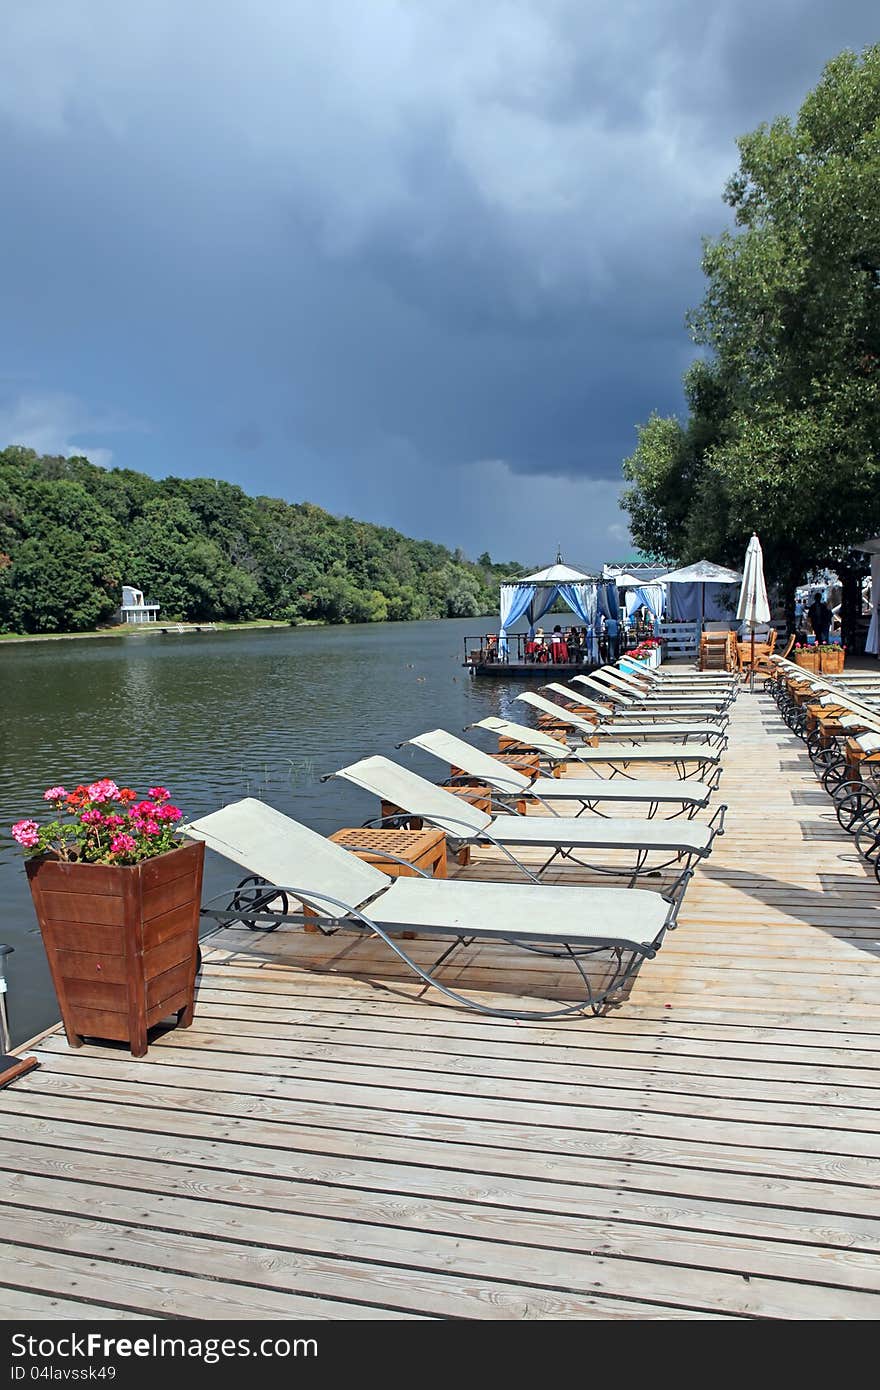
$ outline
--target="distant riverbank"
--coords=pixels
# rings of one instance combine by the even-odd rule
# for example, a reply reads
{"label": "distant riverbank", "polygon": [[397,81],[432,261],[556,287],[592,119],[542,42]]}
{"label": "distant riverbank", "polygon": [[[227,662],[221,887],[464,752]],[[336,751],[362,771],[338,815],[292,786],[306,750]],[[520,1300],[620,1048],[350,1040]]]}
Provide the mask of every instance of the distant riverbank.
{"label": "distant riverbank", "polygon": [[[71,633],[0,634],[0,643],[18,643],[73,640],[112,637],[140,637],[160,634],[164,631],[174,630],[178,624],[169,621],[152,624],[124,624],[87,631]],[[299,627],[314,627],[327,626],[321,621],[314,618],[295,623],[279,620],[257,620],[235,623],[214,622],[210,623],[183,623],[184,628],[223,631],[237,631]]]}

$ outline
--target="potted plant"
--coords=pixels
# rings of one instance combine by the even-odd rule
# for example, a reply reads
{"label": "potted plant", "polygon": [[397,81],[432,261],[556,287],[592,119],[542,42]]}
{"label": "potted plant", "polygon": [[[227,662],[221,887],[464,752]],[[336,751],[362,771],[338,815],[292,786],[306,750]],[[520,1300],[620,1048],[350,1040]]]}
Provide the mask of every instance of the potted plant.
{"label": "potted plant", "polygon": [[793,653],[795,664],[807,670],[818,673],[820,669],[820,655],[817,647],[813,645],[796,644]]}
{"label": "potted plant", "polygon": [[837,674],[844,670],[845,658],[845,648],[837,643],[827,643],[819,646],[820,671],[825,674]]}
{"label": "potted plant", "polygon": [[193,1020],[204,843],[182,841],[176,829],[183,816],[164,787],[151,787],[146,799],[106,778],[68,792],[61,786],[51,787],[43,794],[55,817],[43,826],[31,818],[14,824],[11,834],[28,855],[26,871],[68,1042],[78,1048],[86,1036],[127,1042],[134,1057],[146,1054],[148,1028],[176,1013],[178,1026],[189,1027]]}

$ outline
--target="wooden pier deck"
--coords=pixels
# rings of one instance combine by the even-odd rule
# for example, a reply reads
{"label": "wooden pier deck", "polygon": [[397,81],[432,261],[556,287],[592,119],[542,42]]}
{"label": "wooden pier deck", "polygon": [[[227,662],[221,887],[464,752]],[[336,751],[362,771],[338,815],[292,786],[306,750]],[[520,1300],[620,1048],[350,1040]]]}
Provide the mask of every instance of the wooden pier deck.
{"label": "wooden pier deck", "polygon": [[[880,1315],[880,1135],[880,891],[836,823],[799,743],[786,731],[768,698],[743,694],[735,704],[721,793],[730,806],[727,833],[690,887],[678,930],[642,969],[625,1003],[603,1019],[541,1025],[489,1020],[425,1001],[375,946],[361,938],[222,932],[208,948],[193,1029],[167,1034],[138,1062],[117,1048],[89,1046],[74,1054],[56,1029],[32,1045],[43,1066],[0,1094],[2,1316],[257,1318],[872,1318]],[[447,975],[459,988],[558,998],[566,980],[498,945],[452,956]],[[439,954],[436,941],[411,943],[427,960]],[[500,871],[482,855],[468,874]]]}

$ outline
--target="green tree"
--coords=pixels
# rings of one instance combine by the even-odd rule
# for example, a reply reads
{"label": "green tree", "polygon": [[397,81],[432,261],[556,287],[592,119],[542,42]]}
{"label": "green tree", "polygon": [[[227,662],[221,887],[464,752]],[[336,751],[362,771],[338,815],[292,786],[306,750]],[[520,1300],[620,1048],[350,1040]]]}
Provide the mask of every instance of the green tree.
{"label": "green tree", "polygon": [[686,424],[653,418],[640,432],[636,452],[623,466],[631,485],[622,498],[638,546],[669,561],[688,562],[705,553],[728,563],[739,563],[752,528],[761,534],[767,573],[788,591],[811,569],[840,562],[855,541],[880,527],[880,44],[856,55],[847,51],[828,64],[816,89],[805,99],[795,123],[783,117],[739,139],[740,167],[724,191],[738,228],[705,244],[703,262],[708,287],[701,307],[690,319],[695,340],[710,356],[694,368],[686,383],[690,415]]}

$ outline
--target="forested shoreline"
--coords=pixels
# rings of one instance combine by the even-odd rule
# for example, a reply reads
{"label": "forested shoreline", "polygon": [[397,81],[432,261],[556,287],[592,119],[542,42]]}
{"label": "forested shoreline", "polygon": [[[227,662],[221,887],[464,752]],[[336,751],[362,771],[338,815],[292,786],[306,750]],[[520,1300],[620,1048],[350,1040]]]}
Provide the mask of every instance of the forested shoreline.
{"label": "forested shoreline", "polygon": [[516,562],[496,563],[485,553],[475,563],[437,543],[411,539],[390,528],[333,515],[313,504],[249,495],[236,485],[212,479],[154,478],[132,470],[99,468],[83,457],[41,456],[31,449],[13,446],[0,451],[0,632],[28,634],[89,631],[112,622],[125,581],[143,590],[147,599],[161,605],[161,617],[169,621],[316,620],[335,623],[480,616],[497,610],[499,580],[523,570]]}

